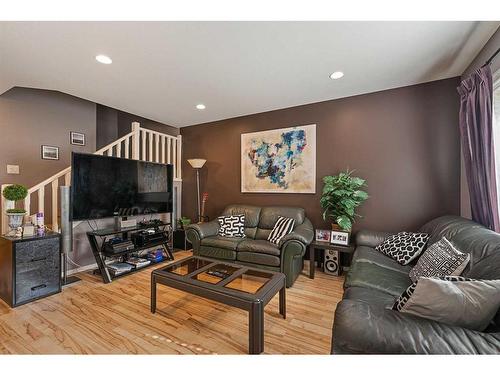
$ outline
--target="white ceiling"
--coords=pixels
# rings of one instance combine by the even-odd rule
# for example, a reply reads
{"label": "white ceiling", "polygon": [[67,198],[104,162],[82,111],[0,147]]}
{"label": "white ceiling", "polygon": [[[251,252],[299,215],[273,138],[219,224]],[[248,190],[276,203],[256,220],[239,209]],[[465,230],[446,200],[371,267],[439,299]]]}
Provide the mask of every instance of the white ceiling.
{"label": "white ceiling", "polygon": [[[171,125],[179,127],[403,86],[456,76],[461,74],[500,24],[495,22],[331,22],[0,22],[0,94],[14,86],[33,87],[57,90]],[[93,57],[98,54],[107,54],[114,60],[112,65],[98,64]],[[336,69],[345,72],[344,78],[334,81],[328,77]],[[207,107],[203,112],[195,109],[197,103],[204,103]]]}

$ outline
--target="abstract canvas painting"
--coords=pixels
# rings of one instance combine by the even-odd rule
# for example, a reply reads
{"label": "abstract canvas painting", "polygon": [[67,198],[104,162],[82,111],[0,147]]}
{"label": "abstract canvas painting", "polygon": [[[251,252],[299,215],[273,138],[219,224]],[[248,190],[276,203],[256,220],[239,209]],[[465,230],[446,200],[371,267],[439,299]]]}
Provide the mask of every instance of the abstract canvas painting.
{"label": "abstract canvas painting", "polygon": [[267,193],[315,193],[316,171],[316,125],[308,125],[288,128],[277,129],[266,131],[242,134],[241,139],[241,192],[246,193],[254,192]]}

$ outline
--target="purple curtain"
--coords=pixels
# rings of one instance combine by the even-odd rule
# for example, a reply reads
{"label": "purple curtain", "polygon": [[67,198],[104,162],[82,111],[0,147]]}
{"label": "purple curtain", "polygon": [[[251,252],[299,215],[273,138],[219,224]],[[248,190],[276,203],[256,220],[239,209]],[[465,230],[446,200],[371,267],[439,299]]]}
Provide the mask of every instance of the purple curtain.
{"label": "purple curtain", "polygon": [[492,73],[489,65],[477,70],[463,81],[458,88],[460,96],[460,103],[459,124],[468,185],[470,194],[472,219],[477,222],[497,232],[500,232],[500,224],[498,208],[494,144],[493,139],[492,88]]}

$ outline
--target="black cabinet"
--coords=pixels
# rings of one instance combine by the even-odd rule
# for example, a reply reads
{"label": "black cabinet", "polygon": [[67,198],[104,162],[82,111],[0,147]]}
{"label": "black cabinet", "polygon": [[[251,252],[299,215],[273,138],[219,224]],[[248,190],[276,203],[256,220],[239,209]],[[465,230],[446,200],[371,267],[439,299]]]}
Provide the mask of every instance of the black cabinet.
{"label": "black cabinet", "polygon": [[0,298],[13,307],[56,293],[61,292],[61,276],[60,234],[52,232],[48,232],[43,235],[20,238],[5,236],[0,237]]}

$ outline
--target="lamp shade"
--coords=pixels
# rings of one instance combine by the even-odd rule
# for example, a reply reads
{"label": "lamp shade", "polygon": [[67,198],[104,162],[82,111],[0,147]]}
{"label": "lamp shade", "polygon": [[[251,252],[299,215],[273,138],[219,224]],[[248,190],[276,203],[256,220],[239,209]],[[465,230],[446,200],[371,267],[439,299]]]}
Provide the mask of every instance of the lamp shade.
{"label": "lamp shade", "polygon": [[202,168],[206,162],[206,160],[204,159],[189,159],[187,160],[192,167],[196,169]]}

